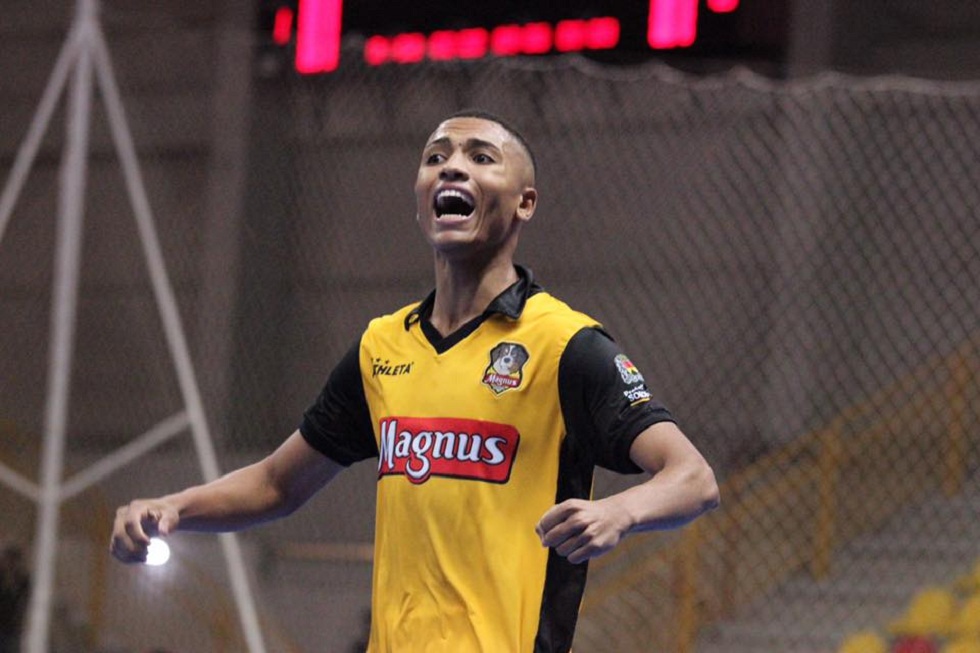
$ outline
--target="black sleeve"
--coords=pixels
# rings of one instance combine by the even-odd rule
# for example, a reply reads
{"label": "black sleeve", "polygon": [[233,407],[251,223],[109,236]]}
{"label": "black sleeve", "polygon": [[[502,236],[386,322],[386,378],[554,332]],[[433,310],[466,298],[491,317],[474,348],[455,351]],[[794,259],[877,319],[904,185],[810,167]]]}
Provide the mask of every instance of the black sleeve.
{"label": "black sleeve", "polygon": [[573,439],[580,448],[590,453],[596,465],[622,473],[637,473],[643,471],[630,459],[629,450],[634,440],[643,430],[655,423],[674,420],[668,410],[653,398],[642,375],[607,333],[599,328],[585,328],[573,336],[562,355],[559,366],[559,394],[568,437]]}
{"label": "black sleeve", "polygon": [[348,466],[355,462],[377,456],[378,452],[359,368],[359,341],[351,347],[331,373],[317,400],[305,411],[299,431],[310,445],[337,463]]}

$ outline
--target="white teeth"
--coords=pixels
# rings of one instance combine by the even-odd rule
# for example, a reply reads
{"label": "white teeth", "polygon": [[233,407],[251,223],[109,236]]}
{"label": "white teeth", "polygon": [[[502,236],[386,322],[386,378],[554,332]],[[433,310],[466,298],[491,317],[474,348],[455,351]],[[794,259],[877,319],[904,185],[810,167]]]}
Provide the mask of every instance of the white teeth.
{"label": "white teeth", "polygon": [[468,197],[463,193],[457,190],[453,189],[446,189],[438,192],[435,199],[440,199],[446,197],[454,197],[462,199],[465,201],[470,201]]}

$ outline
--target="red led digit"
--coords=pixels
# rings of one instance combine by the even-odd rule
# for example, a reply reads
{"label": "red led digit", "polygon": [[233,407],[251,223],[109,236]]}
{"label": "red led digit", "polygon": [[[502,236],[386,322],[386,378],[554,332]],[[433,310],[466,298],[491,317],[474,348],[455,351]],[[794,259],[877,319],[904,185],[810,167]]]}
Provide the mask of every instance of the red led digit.
{"label": "red led digit", "polygon": [[708,0],[708,8],[712,11],[718,13],[729,13],[736,10],[739,5],[739,0]]}
{"label": "red led digit", "polygon": [[514,24],[506,24],[497,27],[492,30],[490,38],[490,48],[492,53],[497,56],[512,56],[521,53],[522,31],[521,26]]}
{"label": "red led digit", "polygon": [[565,20],[558,23],[555,29],[554,40],[555,49],[561,52],[570,52],[583,50],[585,48],[587,23],[583,20]]}
{"label": "red led digit", "polygon": [[620,23],[615,17],[602,17],[589,20],[586,31],[586,47],[594,50],[614,48],[618,44],[620,35]]}
{"label": "red led digit", "polygon": [[364,57],[366,64],[374,66],[381,65],[390,61],[391,57],[391,44],[389,39],[384,36],[377,35],[369,38],[365,41]]}
{"label": "red led digit", "polygon": [[480,58],[486,56],[488,48],[489,34],[487,30],[483,28],[470,28],[459,31],[457,37],[458,56],[463,59],[471,59]]}
{"label": "red led digit", "polygon": [[273,33],[273,41],[276,45],[283,46],[288,44],[292,35],[293,11],[288,7],[279,7],[276,11],[274,18]]}
{"label": "red led digit", "polygon": [[648,44],[655,49],[666,49],[678,47],[688,47],[694,43],[697,33],[697,22],[698,0],[650,0],[650,7],[648,23]]}
{"label": "red led digit", "polygon": [[457,58],[457,36],[455,32],[448,30],[440,30],[429,35],[427,49],[429,58],[433,60],[450,60]]}
{"label": "red led digit", "polygon": [[307,74],[333,71],[338,67],[340,56],[342,0],[299,0],[295,66],[298,72]]}
{"label": "red led digit", "polygon": [[394,37],[392,41],[392,46],[391,57],[394,62],[403,64],[412,63],[416,63],[424,59],[426,51],[426,39],[424,34],[420,33],[404,33]]}
{"label": "red led digit", "polygon": [[542,54],[546,53],[551,49],[553,41],[552,36],[552,29],[550,24],[545,22],[525,24],[522,29],[521,51],[526,54]]}

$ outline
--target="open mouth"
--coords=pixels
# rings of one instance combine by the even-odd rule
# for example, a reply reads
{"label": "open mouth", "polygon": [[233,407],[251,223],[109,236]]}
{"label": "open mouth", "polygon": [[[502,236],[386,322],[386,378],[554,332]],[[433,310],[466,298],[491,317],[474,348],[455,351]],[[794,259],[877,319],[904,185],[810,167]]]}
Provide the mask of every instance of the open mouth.
{"label": "open mouth", "polygon": [[447,216],[462,217],[466,217],[472,214],[475,208],[475,202],[472,196],[467,192],[457,189],[445,189],[437,192],[434,199],[434,207],[437,218],[442,218]]}

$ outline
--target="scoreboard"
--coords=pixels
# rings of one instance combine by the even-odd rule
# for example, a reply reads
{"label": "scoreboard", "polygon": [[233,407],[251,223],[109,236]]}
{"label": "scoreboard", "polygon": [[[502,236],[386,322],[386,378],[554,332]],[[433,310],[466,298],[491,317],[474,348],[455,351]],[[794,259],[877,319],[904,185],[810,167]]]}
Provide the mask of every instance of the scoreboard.
{"label": "scoreboard", "polygon": [[417,62],[525,55],[539,56],[576,52],[607,62],[631,62],[658,56],[708,57],[726,59],[763,59],[777,63],[786,52],[788,0],[620,0],[613,2],[585,0],[540,3],[512,0],[419,0],[410,4],[375,0],[262,0],[258,25],[266,43],[287,53],[297,73],[310,75],[330,73],[349,63],[344,57],[351,58],[349,43],[356,43],[362,65],[409,65]]}

